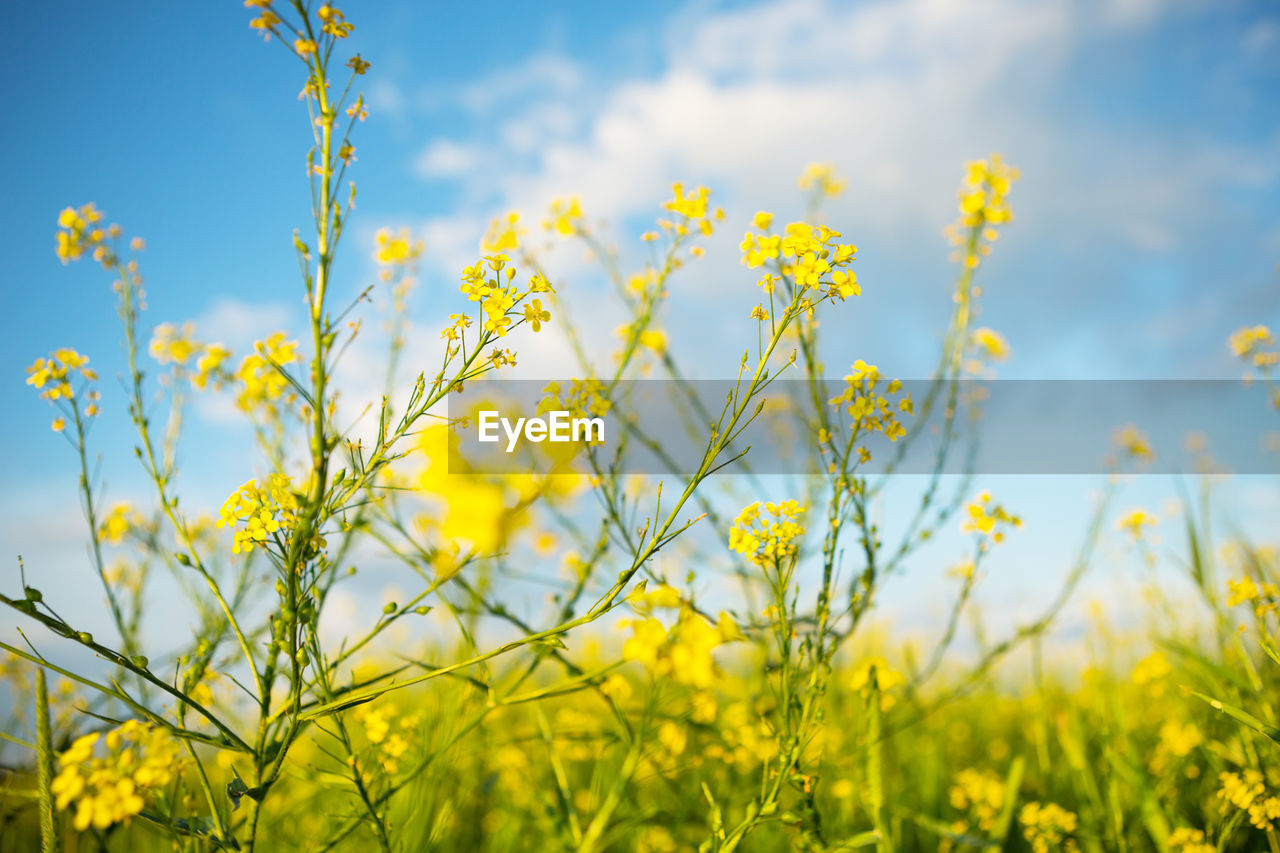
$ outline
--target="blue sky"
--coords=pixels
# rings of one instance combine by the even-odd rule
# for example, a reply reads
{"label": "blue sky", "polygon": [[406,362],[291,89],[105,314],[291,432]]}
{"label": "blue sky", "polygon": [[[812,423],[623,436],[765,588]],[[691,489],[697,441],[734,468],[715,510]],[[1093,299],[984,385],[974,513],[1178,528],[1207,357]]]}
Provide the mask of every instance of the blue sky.
{"label": "blue sky", "polygon": [[[737,266],[736,235],[757,208],[799,214],[794,178],[808,160],[830,160],[849,180],[849,193],[828,207],[828,219],[858,244],[864,294],[825,333],[828,364],[845,365],[860,357],[902,376],[920,376],[931,365],[952,275],[940,229],[951,217],[963,161],[999,150],[1024,170],[1011,201],[1018,217],[981,273],[986,292],[981,322],[1005,333],[1015,353],[1000,375],[1033,378],[1192,378],[1237,376],[1224,339],[1240,325],[1280,320],[1280,11],[1267,2],[990,2],[826,3],[816,2],[615,4],[505,5],[353,1],[343,8],[357,27],[349,45],[374,63],[365,83],[372,115],[355,136],[360,206],[337,294],[355,294],[374,279],[367,249],[377,226],[408,225],[428,243],[407,366],[428,369],[439,319],[451,311],[459,266],[472,260],[488,218],[514,207],[535,219],[552,196],[575,193],[631,247],[675,179],[710,185],[730,217],[704,262],[676,284],[666,322],[678,353],[712,379],[731,372],[748,327],[753,278]],[[60,208],[92,200],[130,233],[145,236],[149,322],[195,320],[205,340],[224,340],[241,354],[255,335],[301,327],[300,294],[289,239],[308,217],[303,161],[308,137],[296,59],[252,34],[240,3],[23,4],[9,11],[10,45],[2,56],[6,118],[0,149],[8,169],[0,215],[7,319],[0,349],[2,551],[77,559],[71,453],[48,429],[51,412],[23,383],[23,367],[55,347],[71,345],[90,355],[104,376],[105,411],[96,434],[111,495],[141,494],[115,377],[123,362],[108,280],[88,263],[63,268],[53,252],[54,221]],[[190,488],[211,503],[256,473],[246,433],[216,405],[203,408],[184,455]],[[596,330],[591,343],[602,352],[618,319],[601,280],[562,252],[560,288]],[[552,334],[522,347],[523,376],[555,376],[569,369],[565,345]],[[1053,486],[1014,485],[1049,518],[1061,517]],[[347,386],[357,400],[372,387],[358,352]]]}

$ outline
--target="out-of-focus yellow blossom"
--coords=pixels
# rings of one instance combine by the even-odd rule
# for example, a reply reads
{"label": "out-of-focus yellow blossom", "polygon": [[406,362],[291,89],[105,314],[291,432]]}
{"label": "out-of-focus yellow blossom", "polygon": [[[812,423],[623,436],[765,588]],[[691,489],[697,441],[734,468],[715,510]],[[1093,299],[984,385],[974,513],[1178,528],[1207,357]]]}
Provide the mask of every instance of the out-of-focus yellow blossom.
{"label": "out-of-focus yellow blossom", "polygon": [[1250,823],[1256,828],[1270,832],[1276,828],[1276,823],[1280,818],[1280,799],[1267,789],[1264,777],[1258,770],[1246,769],[1240,773],[1224,772],[1219,775],[1219,796],[1223,814],[1228,814],[1234,809],[1247,813]]}
{"label": "out-of-focus yellow blossom", "polygon": [[1153,652],[1138,662],[1132,672],[1131,679],[1134,684],[1147,688],[1153,696],[1158,696],[1163,694],[1165,687],[1165,680],[1173,671],[1166,656],[1161,652]]}
{"label": "out-of-focus yellow blossom", "polygon": [[1169,834],[1168,841],[1169,849],[1174,853],[1216,853],[1217,847],[1207,841],[1205,833],[1201,830],[1182,827],[1174,830]]}
{"label": "out-of-focus yellow blossom", "polygon": [[1140,430],[1134,425],[1130,424],[1122,427],[1113,434],[1113,442],[1115,446],[1128,456],[1134,459],[1148,461],[1154,458],[1154,453],[1151,448],[1150,443],[1145,433]]}
{"label": "out-of-focus yellow blossom", "polygon": [[847,181],[837,175],[833,163],[813,162],[806,165],[797,182],[799,188],[804,191],[814,190],[818,196],[831,198],[838,196],[843,193],[847,185]]}
{"label": "out-of-focus yellow blossom", "polygon": [[274,473],[260,486],[256,480],[250,480],[229,497],[221,508],[217,526],[235,528],[232,553],[248,553],[257,545],[265,544],[269,536],[283,530],[287,533],[297,522],[298,501],[288,476]]}
{"label": "out-of-focus yellow blossom", "polygon": [[680,756],[684,751],[688,741],[688,736],[683,727],[672,721],[666,721],[658,729],[658,741],[671,756]]}
{"label": "out-of-focus yellow blossom", "polygon": [[215,388],[221,387],[223,379],[222,365],[231,355],[231,351],[219,342],[205,346],[196,362],[196,368],[191,377],[191,384],[199,390],[204,390],[208,387],[211,379]]}
{"label": "out-of-focus yellow blossom", "polygon": [[1002,362],[1008,359],[1011,350],[1005,337],[998,332],[988,327],[981,327],[974,330],[971,334],[971,340],[973,347],[977,349],[981,356],[990,361]]}
{"label": "out-of-focus yellow blossom", "polygon": [[676,608],[681,606],[683,600],[678,590],[666,584],[660,584],[651,589],[644,587],[639,587],[627,598],[632,608],[641,613],[646,613],[656,608]]}
{"label": "out-of-focus yellow blossom", "polygon": [[1013,182],[1019,179],[1018,170],[1004,162],[998,154],[986,159],[967,163],[965,178],[958,195],[960,214],[956,223],[947,227],[944,232],[957,250],[952,260],[961,262],[969,269],[976,268],[983,257],[991,253],[991,245],[998,237],[998,227],[1012,221],[1012,215],[1007,200]]}
{"label": "out-of-focus yellow blossom", "polygon": [[779,502],[755,502],[744,507],[735,520],[730,530],[729,547],[747,558],[752,563],[762,566],[778,563],[794,558],[798,552],[799,540],[804,536],[805,528],[801,522],[806,508],[793,498]]}
{"label": "out-of-focus yellow blossom", "polygon": [[56,253],[63,264],[79,259],[88,251],[100,262],[114,261],[114,256],[108,249],[104,241],[119,234],[119,226],[102,227],[103,214],[91,202],[77,209],[69,207],[60,212],[57,223],[59,228],[56,237]]}
{"label": "out-of-focus yellow blossom", "polygon": [[161,364],[172,364],[184,365],[201,349],[200,344],[194,339],[195,329],[193,324],[185,323],[180,329],[171,323],[163,323],[156,327],[149,348],[151,356]]}
{"label": "out-of-focus yellow blossom", "polygon": [[1032,801],[1023,806],[1019,813],[1019,821],[1023,829],[1023,836],[1030,844],[1035,853],[1050,853],[1050,851],[1078,851],[1077,844],[1071,836],[1076,830],[1078,823],[1077,815],[1053,803],[1043,803]]}
{"label": "out-of-focus yellow blossom", "polygon": [[88,381],[97,381],[97,372],[87,367],[89,359],[70,348],[61,348],[56,350],[47,358],[38,358],[26,370],[28,376],[25,382],[40,391],[40,397],[46,400],[53,401],[72,398],[75,394],[70,381],[77,375]]}
{"label": "out-of-focus yellow blossom", "polygon": [[1266,325],[1257,325],[1250,327],[1243,327],[1232,334],[1229,339],[1229,344],[1233,354],[1238,358],[1250,362],[1254,367],[1265,368],[1275,367],[1280,356],[1276,351],[1267,349],[1275,344],[1276,340],[1274,335]]}
{"label": "out-of-focus yellow blossom", "polygon": [[409,228],[402,228],[393,232],[390,228],[382,227],[375,233],[375,249],[373,255],[375,262],[383,266],[388,266],[409,263],[419,258],[423,250],[423,242],[413,240]]}
{"label": "out-of-focus yellow blossom", "polygon": [[849,678],[848,685],[851,690],[858,692],[865,690],[871,683],[873,676],[880,695],[880,709],[887,712],[897,701],[890,692],[906,683],[906,676],[898,670],[890,666],[885,658],[878,656],[865,659],[854,668]]}
{"label": "out-of-focus yellow blossom", "polygon": [[234,376],[242,384],[236,401],[241,410],[251,412],[261,407],[270,407],[282,399],[288,404],[294,397],[287,379],[277,367],[301,360],[297,352],[298,342],[287,340],[285,332],[277,332],[255,344],[255,352],[246,356]]}
{"label": "out-of-focus yellow blossom", "polygon": [[573,196],[566,199],[560,198],[555,199],[551,202],[549,217],[542,223],[547,230],[553,230],[563,236],[570,236],[580,230],[583,215],[578,196]]}
{"label": "out-of-focus yellow blossom", "polygon": [[971,822],[984,833],[991,832],[1005,802],[1005,784],[1003,779],[991,772],[970,768],[961,771],[957,776],[949,795],[951,806],[968,817],[959,832],[968,831]]}
{"label": "out-of-focus yellow blossom", "polygon": [[1237,580],[1228,580],[1228,586],[1229,594],[1227,602],[1227,606],[1231,607],[1250,602],[1259,597],[1260,592],[1254,580],[1248,576],[1244,576]]}
{"label": "out-of-focus yellow blossom", "polygon": [[179,744],[165,729],[130,720],[101,737],[107,753],[100,757],[94,753],[101,736],[97,732],[80,737],[59,758],[60,772],[51,785],[58,809],[63,810],[76,806],[73,824],[77,830],[104,829],[116,823],[127,823],[144,808],[148,794],[170,785],[185,763]]}
{"label": "out-of-focus yellow blossom", "polygon": [[722,614],[721,625],[713,625],[690,608],[685,608],[681,613],[676,624],[668,631],[659,620],[651,616],[622,623],[633,632],[623,645],[623,659],[640,662],[657,677],[669,678],[675,682],[703,689],[710,687],[714,682],[716,673],[712,650],[735,637],[736,627]]}
{"label": "out-of-focus yellow blossom", "polygon": [[142,517],[134,511],[132,504],[128,502],[121,502],[114,505],[104,518],[100,525],[99,535],[104,542],[115,545],[119,544],[131,529],[136,529],[142,522]]}
{"label": "out-of-focus yellow blossom", "polygon": [[1169,720],[1164,723],[1160,730],[1160,748],[1172,756],[1181,757],[1187,756],[1205,740],[1198,727],[1191,723],[1181,723],[1175,720]]}
{"label": "out-of-focus yellow blossom", "polygon": [[1127,533],[1135,540],[1142,538],[1145,528],[1155,526],[1160,522],[1157,517],[1141,508],[1135,508],[1124,515],[1117,521],[1116,528]]}
{"label": "out-of-focus yellow blossom", "polygon": [[524,233],[519,224],[519,214],[515,212],[509,212],[506,216],[492,220],[481,242],[481,251],[486,254],[493,254],[519,250],[520,238]]}

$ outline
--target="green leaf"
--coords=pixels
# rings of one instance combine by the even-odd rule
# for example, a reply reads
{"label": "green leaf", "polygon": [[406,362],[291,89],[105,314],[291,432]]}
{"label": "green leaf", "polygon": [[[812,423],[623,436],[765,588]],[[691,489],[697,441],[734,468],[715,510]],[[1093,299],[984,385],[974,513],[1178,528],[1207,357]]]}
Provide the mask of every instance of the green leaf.
{"label": "green leaf", "polygon": [[1264,735],[1276,743],[1280,745],[1280,729],[1266,724],[1244,710],[1208,696],[1197,691],[1192,691],[1194,695],[1208,703],[1211,707],[1224,713],[1246,726]]}

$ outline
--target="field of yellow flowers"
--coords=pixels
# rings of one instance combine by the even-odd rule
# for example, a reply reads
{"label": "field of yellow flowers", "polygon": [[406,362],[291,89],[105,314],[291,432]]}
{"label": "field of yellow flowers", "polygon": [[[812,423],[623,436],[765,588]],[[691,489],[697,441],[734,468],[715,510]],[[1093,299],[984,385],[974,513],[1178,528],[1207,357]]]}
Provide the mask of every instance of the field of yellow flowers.
{"label": "field of yellow flowers", "polygon": [[[6,577],[0,599],[30,631],[4,641],[0,670],[11,700],[0,773],[0,850],[767,851],[913,850],[1280,851],[1280,651],[1276,639],[1280,557],[1274,549],[1218,533],[1213,475],[1191,485],[1161,555],[1185,575],[1197,598],[1174,601],[1152,584],[1141,629],[1120,636],[1100,620],[1079,646],[1084,670],[1056,667],[1041,644],[1108,536],[1144,545],[1155,516],[1112,501],[1123,474],[1139,471],[1151,452],[1140,428],[1123,429],[1077,559],[1041,616],[957,655],[961,624],[982,618],[972,599],[989,555],[1023,527],[1019,514],[967,477],[926,477],[902,539],[888,539],[877,520],[884,478],[871,473],[872,454],[921,441],[928,416],[944,424],[938,454],[963,453],[951,429],[982,409],[955,381],[1006,355],[1004,338],[975,324],[983,262],[1011,221],[1016,169],[996,155],[965,166],[951,239],[956,267],[951,313],[929,389],[920,394],[859,360],[830,397],[817,351],[821,325],[860,297],[856,246],[818,211],[843,188],[832,166],[811,164],[798,180],[811,216],[788,224],[761,210],[742,239],[742,304],[757,332],[717,368],[735,380],[722,408],[690,418],[702,459],[681,477],[629,476],[610,449],[580,442],[572,473],[460,474],[449,443],[473,413],[447,410],[449,396],[514,366],[523,340],[558,325],[575,345],[583,370],[546,391],[558,409],[628,418],[622,381],[645,374],[685,387],[659,322],[673,281],[698,260],[725,218],[707,189],[677,185],[644,240],[651,261],[629,271],[576,198],[553,199],[544,220],[495,219],[456,291],[431,295],[451,309],[434,365],[414,367],[416,383],[366,401],[359,432],[340,413],[334,368],[357,334],[367,298],[332,276],[354,208],[354,141],[368,112],[359,85],[371,64],[350,48],[354,28],[335,5],[248,0],[252,29],[295,57],[314,141],[306,157],[313,227],[292,237],[310,326],[297,340],[282,330],[243,354],[145,314],[145,244],[91,203],[67,208],[55,223],[58,257],[102,268],[101,302],[115,299],[129,366],[121,388],[101,380],[88,357],[69,346],[33,360],[27,381],[72,449],[90,548],[113,630],[95,635],[64,617],[31,568]],[[183,414],[199,394],[226,394],[254,427],[260,451],[215,516],[190,509],[176,488]],[[934,637],[902,636],[876,617],[880,592],[904,561],[942,527],[963,529],[971,554],[951,570],[952,606]],[[747,477],[717,478],[780,376],[812,392],[790,425],[809,457],[781,497]],[[630,318],[612,363],[594,365],[569,322],[574,298],[540,251],[545,240],[575,241],[595,259]],[[154,499],[146,506],[103,502],[90,427],[103,405],[128,409]],[[323,628],[327,606],[373,552],[407,569],[417,585],[339,639]],[[382,347],[391,366],[404,355],[403,305],[424,248],[407,231],[379,231],[373,250],[392,311]],[[1263,326],[1242,328],[1228,343],[1276,403],[1274,335]],[[151,649],[141,628],[149,607],[188,607],[195,636]],[[551,592],[538,608],[515,607],[505,594],[515,576],[540,578]],[[99,666],[75,671],[45,656],[47,642],[79,646]],[[147,595],[150,575],[176,577],[182,605]],[[733,595],[705,594],[710,575]]]}

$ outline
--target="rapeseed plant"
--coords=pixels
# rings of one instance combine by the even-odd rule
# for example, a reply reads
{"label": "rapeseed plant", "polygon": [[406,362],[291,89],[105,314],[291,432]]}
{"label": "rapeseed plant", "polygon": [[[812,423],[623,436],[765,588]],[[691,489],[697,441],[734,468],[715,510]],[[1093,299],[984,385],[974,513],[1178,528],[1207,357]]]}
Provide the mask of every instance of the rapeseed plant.
{"label": "rapeseed plant", "polygon": [[[386,394],[369,405],[375,428],[362,438],[340,423],[334,366],[362,327],[335,299],[334,263],[354,207],[355,132],[369,108],[355,88],[372,66],[356,53],[337,69],[355,28],[333,4],[248,0],[253,28],[299,61],[313,146],[305,153],[314,227],[292,238],[308,314],[306,334],[273,333],[239,356],[189,324],[159,323],[144,344],[143,239],[129,239],[92,203],[61,212],[54,247],[63,264],[91,257],[110,277],[125,341],[124,405],[137,433],[136,455],[152,486],[152,505],[104,501],[90,462],[89,425],[104,403],[87,356],[61,348],[29,366],[27,383],[59,410],[52,426],[75,448],[92,562],[108,600],[113,637],[99,637],[65,620],[27,578],[3,604],[101,661],[103,673],[58,665],[35,647],[6,644],[0,667],[17,709],[2,738],[25,758],[0,799],[0,817],[18,849],[83,843],[116,850],[779,850],[1280,850],[1280,779],[1274,769],[1280,566],[1275,550],[1239,541],[1228,555],[1214,551],[1209,476],[1196,503],[1184,500],[1185,566],[1204,624],[1172,618],[1138,661],[1107,641],[1079,679],[1044,667],[1044,639],[1111,529],[1155,560],[1153,526],[1176,526],[1140,508],[1111,517],[1120,472],[1154,457],[1137,425],[1116,432],[1117,457],[1076,560],[1044,612],[1004,636],[988,637],[974,595],[994,550],[1024,523],[987,491],[942,475],[948,455],[966,452],[958,425],[981,414],[980,394],[961,396],[959,378],[985,375],[1011,352],[1003,334],[974,324],[982,292],[974,277],[1011,220],[1015,168],[996,155],[966,165],[950,236],[957,266],[950,315],[932,380],[917,398],[858,358],[832,396],[818,355],[821,318],[852,310],[862,292],[855,245],[823,221],[821,207],[847,185],[830,163],[808,164],[798,180],[807,214],[778,228],[772,212],[757,211],[741,241],[741,315],[756,321],[721,411],[698,410],[662,323],[675,281],[728,219],[707,189],[677,183],[642,242],[650,260],[631,271],[576,196],[552,200],[539,235],[580,245],[600,264],[626,317],[607,368],[592,358],[571,319],[573,287],[558,278],[516,211],[494,219],[458,278],[434,364],[397,395],[407,305],[425,248],[408,229],[378,229],[371,253],[388,300]],[[638,375],[667,379],[704,454],[674,485],[626,476],[618,455],[582,441],[572,473],[489,474],[453,467],[462,415],[445,408],[450,395],[514,366],[525,337],[554,329],[569,340],[581,375],[546,385],[538,412],[633,416],[623,382]],[[262,457],[213,517],[181,503],[176,481],[187,394],[227,394],[255,430]],[[733,441],[762,413],[766,390],[781,375],[794,375],[809,397],[792,415],[807,465],[784,500],[743,500],[710,476],[742,455]],[[949,572],[953,600],[930,647],[902,642],[875,621],[885,587],[938,531],[959,526],[968,550]],[[939,413],[934,469],[893,541],[876,514],[889,503],[884,484]],[[340,592],[373,550],[401,564],[418,585],[331,627]],[[158,648],[141,629],[152,568],[170,572],[192,613],[193,638]],[[1228,346],[1276,395],[1274,335],[1257,325],[1233,334]],[[504,593],[527,559],[562,568],[537,575],[554,588],[544,611],[517,608]],[[709,577],[722,567],[742,603],[712,607]],[[976,653],[952,654],[964,619],[976,623]],[[1010,683],[1000,665],[1026,658],[1033,674]],[[888,441],[882,473],[872,473],[872,439]],[[639,429],[620,440],[662,447]]]}

